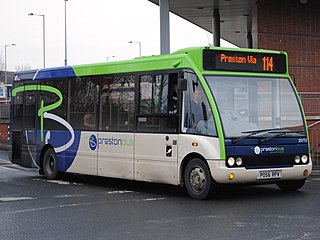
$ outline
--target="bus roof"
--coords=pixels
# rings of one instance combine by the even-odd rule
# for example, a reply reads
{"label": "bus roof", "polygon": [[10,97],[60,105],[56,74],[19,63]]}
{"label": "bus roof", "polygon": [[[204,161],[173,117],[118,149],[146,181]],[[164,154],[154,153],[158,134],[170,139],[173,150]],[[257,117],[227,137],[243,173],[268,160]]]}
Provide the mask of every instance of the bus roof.
{"label": "bus roof", "polygon": [[79,76],[110,74],[116,74],[133,72],[148,71],[183,68],[193,68],[194,65],[202,71],[206,71],[203,68],[203,62],[202,58],[203,50],[223,51],[230,52],[272,54],[286,55],[286,53],[277,51],[252,49],[234,48],[201,47],[192,47],[179,50],[170,54],[142,57],[129,60],[97,63],[93,64],[87,64],[71,66],[49,68],[34,70],[16,72],[14,76],[14,81],[35,80],[47,79],[68,78]]}

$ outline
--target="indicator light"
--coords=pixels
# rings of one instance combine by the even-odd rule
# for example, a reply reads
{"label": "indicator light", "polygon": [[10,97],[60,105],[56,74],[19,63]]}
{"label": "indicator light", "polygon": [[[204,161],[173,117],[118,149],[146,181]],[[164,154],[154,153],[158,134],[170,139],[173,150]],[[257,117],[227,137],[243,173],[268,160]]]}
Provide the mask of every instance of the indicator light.
{"label": "indicator light", "polygon": [[235,178],[235,174],[234,173],[230,173],[229,176],[229,180],[233,180]]}

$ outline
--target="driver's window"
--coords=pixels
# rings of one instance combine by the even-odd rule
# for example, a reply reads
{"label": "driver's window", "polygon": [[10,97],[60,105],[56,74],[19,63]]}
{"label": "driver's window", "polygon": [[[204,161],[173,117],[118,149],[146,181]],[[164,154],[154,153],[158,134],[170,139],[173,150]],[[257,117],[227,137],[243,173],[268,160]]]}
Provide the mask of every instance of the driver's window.
{"label": "driver's window", "polygon": [[206,135],[215,136],[217,135],[214,121],[212,111],[202,86],[196,75],[188,73],[188,89],[185,93],[184,102],[184,126],[183,131],[188,133],[192,133]]}

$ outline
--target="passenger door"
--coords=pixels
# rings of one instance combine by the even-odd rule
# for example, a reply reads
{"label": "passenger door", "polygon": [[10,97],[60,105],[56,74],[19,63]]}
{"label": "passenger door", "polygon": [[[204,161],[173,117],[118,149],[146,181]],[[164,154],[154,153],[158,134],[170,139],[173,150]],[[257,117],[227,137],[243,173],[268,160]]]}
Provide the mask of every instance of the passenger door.
{"label": "passenger door", "polygon": [[177,159],[178,153],[178,149],[177,145],[179,120],[178,93],[177,85],[178,81],[178,73],[163,74],[159,74],[147,74],[139,76],[139,91],[137,111],[137,131],[135,134],[135,152],[134,161],[135,179],[139,180],[155,182],[160,182],[173,184],[177,184],[178,180]]}

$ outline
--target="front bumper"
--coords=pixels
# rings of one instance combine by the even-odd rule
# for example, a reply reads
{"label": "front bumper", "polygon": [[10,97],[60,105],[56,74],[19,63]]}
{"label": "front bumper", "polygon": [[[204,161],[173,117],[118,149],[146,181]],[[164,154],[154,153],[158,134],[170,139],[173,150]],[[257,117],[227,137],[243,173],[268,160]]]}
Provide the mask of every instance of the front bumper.
{"label": "front bumper", "polygon": [[[310,158],[309,164],[303,165],[294,165],[293,167],[279,168],[274,168],[252,169],[247,169],[243,167],[237,168],[227,168],[224,160],[208,160],[209,165],[211,174],[213,178],[216,182],[224,184],[241,183],[265,183],[278,181],[291,180],[299,180],[306,179],[311,174],[312,168],[312,162]],[[257,179],[260,171],[272,171],[275,170],[282,170],[282,176],[280,179],[260,180]],[[231,180],[229,176],[233,173],[235,177]],[[305,170],[308,171],[307,175],[304,174]]]}

